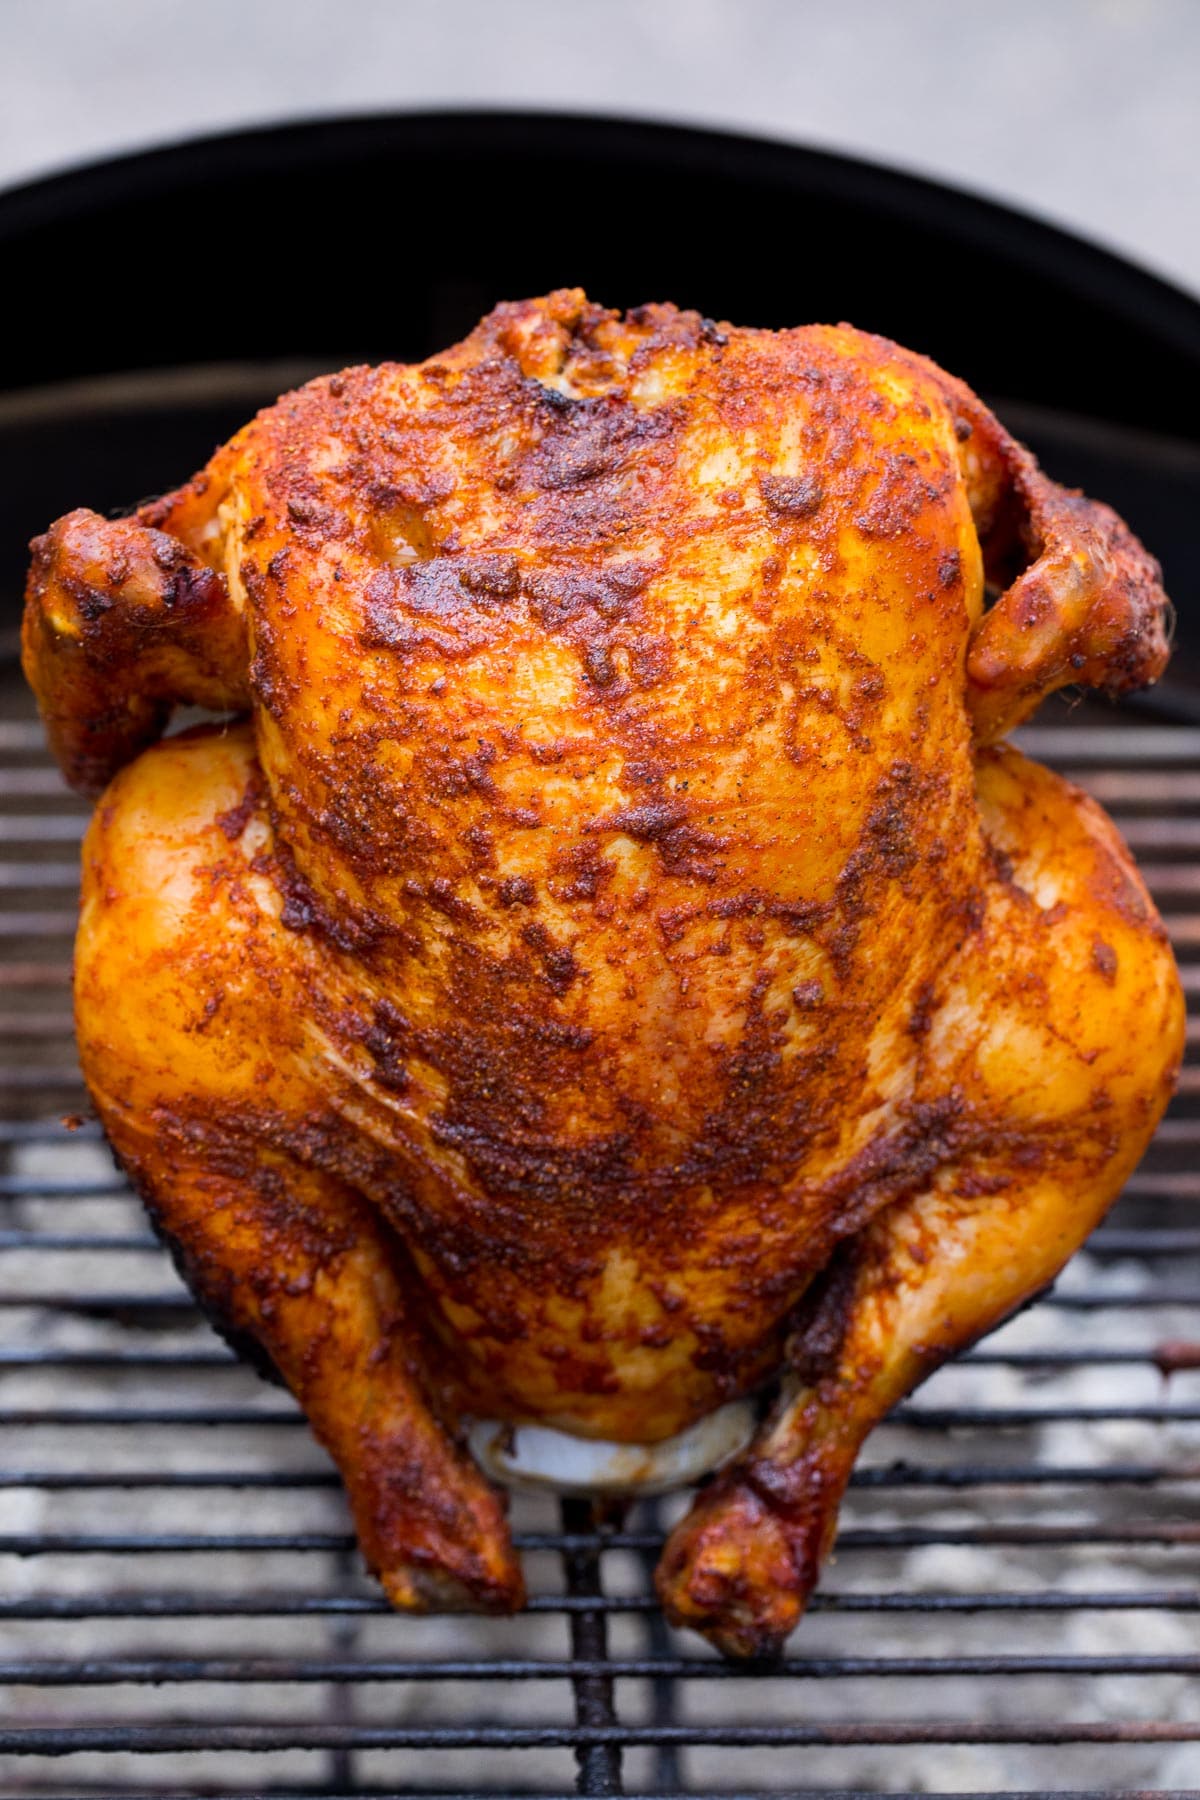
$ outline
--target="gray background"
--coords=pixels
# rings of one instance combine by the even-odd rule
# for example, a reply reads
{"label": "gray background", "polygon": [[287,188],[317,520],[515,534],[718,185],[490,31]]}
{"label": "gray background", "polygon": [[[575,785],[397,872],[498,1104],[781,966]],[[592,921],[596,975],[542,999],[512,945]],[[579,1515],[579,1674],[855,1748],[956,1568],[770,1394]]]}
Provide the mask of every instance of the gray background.
{"label": "gray background", "polygon": [[[893,0],[558,0],[443,0],[442,5],[368,0],[0,0],[0,184],[118,149],[241,123],[316,113],[463,102],[567,107],[679,118],[740,127],[859,152],[1000,196],[1083,231],[1200,291],[1200,0]],[[227,221],[183,221],[212,245]],[[396,194],[398,230],[404,227],[404,195]]]}

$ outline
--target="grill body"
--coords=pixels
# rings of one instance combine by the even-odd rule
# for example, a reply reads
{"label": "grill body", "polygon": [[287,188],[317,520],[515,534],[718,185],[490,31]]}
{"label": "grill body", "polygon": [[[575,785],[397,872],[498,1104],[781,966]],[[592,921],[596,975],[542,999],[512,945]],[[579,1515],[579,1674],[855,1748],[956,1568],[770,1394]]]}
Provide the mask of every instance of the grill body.
{"label": "grill body", "polygon": [[[24,538],[74,502],[120,507],[185,475],[241,417],[310,370],[364,354],[418,354],[451,337],[493,298],[576,277],[577,244],[567,227],[522,263],[510,244],[489,287],[486,230],[468,267],[457,243],[431,275],[411,270],[395,339],[373,301],[359,331],[300,299],[272,339],[261,317],[207,335],[192,299],[138,344],[37,340],[0,399],[0,631],[0,1404],[0,1791],[25,1794],[303,1794],[1200,1793],[1200,1075],[1194,1018],[1179,1095],[1149,1155],[1108,1222],[1047,1298],[930,1382],[874,1436],[854,1480],[834,1561],[786,1661],[765,1669],[732,1668],[662,1624],[648,1575],[677,1500],[636,1509],[618,1525],[579,1502],[518,1499],[513,1512],[535,1599],[517,1620],[407,1619],[390,1614],[361,1570],[334,1475],[290,1400],[235,1361],[199,1318],[89,1121],[72,1049],[68,969],[84,808],[60,787],[15,665],[16,581]],[[837,282],[799,269],[770,292],[700,277],[668,208],[650,256],[648,216],[618,259],[590,247],[587,276],[600,299],[669,297],[772,322],[842,311],[930,350],[985,389],[1054,473],[1114,502],[1162,556],[1180,613],[1180,648],[1168,687],[1138,708],[1050,705],[1022,745],[1089,787],[1118,819],[1168,920],[1190,1001],[1200,994],[1200,686],[1194,679],[1200,453],[1180,437],[1182,383],[1200,367],[1200,328],[1190,303],[1096,252],[958,196],[831,159],[693,134],[552,121],[473,119],[312,128],[149,158],[0,201],[0,245],[34,258],[59,235],[123,219],[132,249],[140,209],[164,193],[211,197],[238,175],[296,206],[349,157],[373,173],[375,217],[398,167],[448,205],[490,144],[496,183],[536,166],[564,203],[584,178],[618,187],[639,167],[657,198],[749,194],[758,220],[808,196],[831,229],[924,232],[901,299]],[[1075,295],[1083,339],[1139,312],[1088,419],[1080,417],[1072,375],[1032,333]],[[937,245],[994,276],[974,360],[954,353]],[[1024,295],[1030,354],[987,365],[987,326],[1008,295]]]}

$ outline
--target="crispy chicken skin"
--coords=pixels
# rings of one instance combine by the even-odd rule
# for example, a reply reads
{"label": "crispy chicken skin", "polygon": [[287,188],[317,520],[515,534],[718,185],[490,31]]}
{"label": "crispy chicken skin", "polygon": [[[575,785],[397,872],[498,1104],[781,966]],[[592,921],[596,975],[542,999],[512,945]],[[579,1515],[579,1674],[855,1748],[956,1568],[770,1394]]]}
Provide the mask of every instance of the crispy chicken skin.
{"label": "crispy chicken skin", "polygon": [[[239,433],[191,484],[120,522],[72,512],[34,543],[25,626],[25,664],[66,778],[100,799],[86,842],[75,1005],[83,1069],[110,1140],[208,1307],[270,1359],[342,1469],[364,1552],[396,1606],[518,1607],[523,1590],[499,1495],[464,1450],[465,1422],[488,1418],[632,1444],[668,1439],[734,1396],[762,1393],[765,1419],[749,1447],[702,1491],[664,1550],[658,1585],[668,1613],[734,1655],[772,1652],[803,1613],[863,1436],[924,1375],[1050,1282],[1119,1192],[1173,1091],[1184,1011],[1165,931],[1114,827],[1083,794],[999,742],[1050,690],[1075,682],[1118,693],[1155,679],[1168,656],[1158,569],[1110,510],[1053,486],[967,389],[918,356],[846,327],[742,331],[659,305],[619,317],[565,291],[496,309],[464,343],[422,365],[350,369],[286,397]],[[246,713],[244,722],[156,741],[179,701]]]}

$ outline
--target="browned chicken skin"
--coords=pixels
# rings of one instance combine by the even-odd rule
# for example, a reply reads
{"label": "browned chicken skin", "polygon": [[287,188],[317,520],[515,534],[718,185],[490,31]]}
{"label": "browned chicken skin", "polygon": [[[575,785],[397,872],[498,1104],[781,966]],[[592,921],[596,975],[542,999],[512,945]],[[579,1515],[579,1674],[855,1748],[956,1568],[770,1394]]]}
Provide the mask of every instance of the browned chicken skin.
{"label": "browned chicken skin", "polygon": [[[266,1352],[342,1469],[364,1552],[397,1606],[518,1607],[523,1592],[498,1493],[464,1448],[469,1420],[535,1423],[575,1436],[651,1446],[748,1393],[770,1407],[752,1443],[707,1486],[665,1547],[659,1585],[667,1612],[735,1655],[774,1650],[804,1610],[862,1437],[919,1379],[1050,1281],[1119,1192],[1168,1101],[1181,1054],[1184,1010],[1165,934],[1121,840],[1095,804],[997,740],[1066,682],[1121,692],[1157,677],[1168,654],[1158,569],[1111,511],[1054,487],[968,391],[923,359],[846,327],[740,331],[659,305],[620,318],[570,291],[496,310],[462,345],[422,365],[355,369],[314,383],[260,415],[188,486],[121,522],[73,512],[33,546],[25,664],[67,779],[101,798],[86,842],[75,1003],[83,1068],[108,1136],[210,1309]],[[247,722],[155,742],[177,702],[250,713]]]}

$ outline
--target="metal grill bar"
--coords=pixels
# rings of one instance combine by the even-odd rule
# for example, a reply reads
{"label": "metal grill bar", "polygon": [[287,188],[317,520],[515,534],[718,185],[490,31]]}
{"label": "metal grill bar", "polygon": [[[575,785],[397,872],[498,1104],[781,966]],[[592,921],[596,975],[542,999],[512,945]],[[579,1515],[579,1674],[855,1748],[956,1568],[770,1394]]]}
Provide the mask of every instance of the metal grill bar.
{"label": "metal grill bar", "polygon": [[[273,1618],[353,1614],[391,1616],[387,1601],[372,1595],[327,1593],[248,1593],[237,1596],[141,1591],[80,1596],[52,1593],[0,1597],[0,1619],[181,1618]],[[809,1605],[809,1614],[888,1613],[969,1614],[979,1612],[1126,1612],[1131,1611],[1200,1612],[1200,1588],[1078,1592],[1056,1591],[966,1594],[818,1591]],[[526,1611],[545,1614],[640,1613],[657,1610],[657,1602],[651,1595],[531,1595]]]}
{"label": "metal grill bar", "polygon": [[[15,1310],[39,1309],[89,1316],[105,1314],[123,1317],[147,1312],[199,1318],[199,1309],[185,1289],[167,1289],[160,1292],[113,1291],[82,1295],[61,1291],[40,1292],[31,1289],[0,1291],[0,1309]],[[1174,1308],[1194,1310],[1200,1307],[1200,1288],[1162,1283],[1127,1292],[1089,1289],[1070,1291],[1055,1290],[1043,1296],[1038,1303],[1041,1308],[1080,1311],[1136,1309],[1158,1311]]]}
{"label": "metal grill bar", "polygon": [[[66,1088],[82,1101],[85,1092],[77,1065],[64,1063],[32,1070],[20,1064],[10,1064],[0,1067],[0,1093],[6,1088],[37,1088],[53,1094]],[[24,939],[31,935],[33,921],[59,935],[73,938],[77,915],[73,913],[0,913],[0,939],[11,938]],[[1193,918],[1183,922],[1165,916],[1168,934],[1177,952],[1185,945],[1200,945],[1200,913]],[[1186,1060],[1177,1080],[1177,1095],[1184,1100],[1200,1095],[1200,1065]],[[1195,1035],[1188,1035],[1189,1054],[1195,1045]]]}
{"label": "metal grill bar", "polygon": [[[679,1659],[673,1656],[670,1636],[662,1612],[654,1611],[644,1616],[642,1622],[645,1638],[645,1661],[658,1669],[650,1675],[651,1719],[657,1725],[673,1725],[677,1722],[679,1695],[678,1680],[665,1672],[665,1665]],[[662,1742],[654,1747],[654,1779],[666,1791],[677,1792],[685,1786],[682,1767],[683,1747],[676,1743]],[[643,1582],[647,1590],[653,1589],[658,1548],[641,1547],[638,1557]],[[649,1504],[648,1515],[656,1538],[661,1536],[660,1502],[656,1499]]]}
{"label": "metal grill bar", "polygon": [[[80,1232],[50,1232],[39,1230],[0,1230],[0,1251],[11,1250],[39,1253],[86,1251],[102,1254],[160,1254],[160,1241],[148,1233],[127,1233],[122,1235]],[[1100,1258],[1156,1257],[1200,1254],[1200,1228],[1157,1229],[1098,1232],[1088,1245],[1089,1255]],[[39,1199],[100,1198],[101,1194],[89,1196],[45,1195],[32,1184],[26,1194]],[[116,1196],[126,1197],[123,1190],[103,1190],[103,1197]]]}
{"label": "metal grill bar", "polygon": [[577,1603],[570,1619],[571,1658],[593,1664],[597,1671],[581,1677],[573,1684],[576,1728],[571,1737],[579,1769],[578,1787],[581,1794],[605,1796],[620,1794],[622,1785],[621,1745],[632,1740],[621,1734],[628,1728],[618,1727],[613,1676],[604,1668],[608,1655],[608,1633],[599,1554],[592,1525],[594,1509],[581,1501],[565,1501],[562,1506],[563,1531],[573,1540],[562,1555],[568,1598]]}
{"label": "metal grill bar", "polygon": [[[1121,813],[1121,833],[1131,848],[1186,850],[1200,849],[1200,821],[1180,814],[1124,812],[1120,803],[1141,800],[1161,803],[1163,776],[1106,775],[1099,778],[1085,774],[1083,783],[1115,813]],[[17,845],[75,843],[84,837],[90,814],[76,804],[70,809],[47,813],[23,812],[0,813],[0,843]],[[0,771],[0,798],[54,793],[60,777],[51,769]],[[1175,773],[1170,776],[1171,791],[1181,804],[1200,802],[1200,776]],[[77,863],[58,864],[78,880]],[[35,879],[41,865],[32,865]]]}
{"label": "metal grill bar", "polygon": [[[240,1374],[245,1367],[233,1353],[221,1348],[189,1350],[76,1350],[0,1348],[0,1369],[103,1369],[115,1371],[158,1370],[221,1370]],[[1200,1365],[1200,1344],[1168,1342],[1155,1348],[1076,1350],[1052,1348],[1020,1349],[975,1349],[958,1360],[961,1366],[1010,1366],[1016,1368],[1087,1368],[1095,1366],[1129,1367],[1147,1365],[1171,1372]]]}
{"label": "metal grill bar", "polygon": [[597,1659],[447,1658],[426,1659],[332,1658],[303,1660],[273,1657],[131,1658],[77,1661],[26,1659],[0,1662],[0,1683],[44,1687],[218,1683],[237,1685],[344,1682],[531,1681],[598,1677],[736,1682],[760,1680],[764,1667],[774,1676],[800,1680],[980,1678],[1119,1674],[1123,1676],[1200,1675],[1200,1655],[999,1655],[991,1656],[782,1658],[765,1665],[673,1656],[622,1657],[610,1653]]}
{"label": "metal grill bar", "polygon": [[[988,1790],[987,1800],[1200,1800],[1200,1789],[1082,1789]],[[404,1785],[403,1800],[575,1800],[574,1795],[540,1788],[501,1792],[493,1788],[464,1792],[460,1787]],[[788,1800],[930,1800],[929,1791],[904,1790],[787,1788]],[[101,1800],[194,1800],[195,1790],[153,1788],[115,1789],[107,1785],[86,1782],[76,1784],[71,1793],[101,1796]],[[347,1800],[343,1786],[270,1787],[268,1800]],[[780,1789],[723,1788],[706,1790],[707,1800],[780,1800]],[[395,1786],[355,1785],[354,1800],[399,1800]],[[626,1793],[623,1800],[679,1800],[678,1789],[658,1789]],[[219,1789],[221,1800],[266,1800],[261,1786],[252,1791]],[[980,1800],[979,1793],[938,1791],[936,1800]],[[49,1793],[48,1785],[36,1782],[27,1789],[29,1795]],[[55,1800],[61,1800],[61,1789],[54,1787]]]}
{"label": "metal grill bar", "polygon": [[[1187,1485],[1200,1481],[1200,1461],[1161,1464],[1132,1462],[1086,1465],[1021,1464],[916,1466],[903,1463],[855,1469],[849,1486],[865,1490],[937,1488],[956,1490],[1008,1486]],[[49,1492],[94,1491],[99,1489],[336,1488],[340,1485],[333,1470],[163,1470],[120,1470],[97,1472],[86,1470],[0,1471],[0,1488],[39,1488]]]}
{"label": "metal grill bar", "polygon": [[[109,1370],[115,1372],[212,1370],[240,1374],[244,1366],[232,1352],[217,1348],[180,1351],[134,1350],[76,1350],[0,1348],[0,1369]],[[1044,1349],[975,1349],[958,1360],[966,1366],[1062,1369],[1102,1366],[1117,1367],[1150,1366],[1168,1374],[1200,1367],[1200,1343],[1168,1341],[1158,1347],[1084,1350]]]}
{"label": "metal grill bar", "polygon": [[[1200,1545],[1200,1522],[1159,1521],[1109,1525],[1090,1521],[1084,1525],[1001,1524],[976,1527],[899,1527],[853,1528],[838,1533],[837,1554],[938,1545],[1157,1545],[1165,1547]],[[331,1553],[355,1548],[353,1534],[332,1532],[257,1533],[92,1533],[59,1534],[43,1533],[0,1533],[0,1553],[26,1557],[69,1554],[276,1552]],[[626,1549],[658,1553],[664,1541],[662,1533],[571,1532],[557,1534],[514,1532],[514,1542],[521,1551],[550,1550],[574,1559],[594,1557],[602,1550]]]}
{"label": "metal grill bar", "polygon": [[[170,1407],[0,1408],[0,1428],[144,1428],[166,1425],[177,1429],[219,1427],[290,1428],[307,1427],[303,1414],[295,1407],[241,1406]],[[933,1407],[900,1405],[887,1418],[892,1423],[916,1429],[938,1431],[965,1429],[1009,1430],[1057,1422],[1084,1423],[1135,1421],[1154,1423],[1200,1423],[1200,1404],[1163,1404],[1156,1405],[1007,1407]]]}
{"label": "metal grill bar", "polygon": [[[1148,888],[1164,912],[1164,920],[1171,938],[1183,945],[1197,942],[1197,922],[1192,916],[1173,913],[1169,902],[1176,896],[1200,897],[1200,867],[1192,863],[1159,863],[1142,860],[1138,865]],[[0,865],[0,891],[38,893],[78,889],[78,870],[75,863],[44,861]],[[16,930],[13,922],[33,917],[38,920],[37,935],[74,935],[75,913],[0,913],[9,935],[35,935],[27,928]],[[1145,835],[1128,820],[1122,820],[1122,832],[1134,844]],[[1196,820],[1196,840],[1200,846],[1200,820]],[[33,832],[26,832],[22,841],[34,842]],[[69,834],[62,832],[55,837],[66,838]]]}
{"label": "metal grill bar", "polygon": [[[69,816],[0,818],[0,844],[15,844],[25,847],[40,844],[80,843],[86,823]],[[79,871],[76,860],[48,860],[40,861],[8,861],[0,871],[0,889],[25,890],[78,889]],[[1157,862],[1139,859],[1139,868],[1151,892],[1158,896],[1200,894],[1200,868],[1190,862]],[[1157,821],[1124,816],[1120,821],[1122,834],[1136,851],[1141,845],[1162,845]],[[1200,848],[1200,820],[1176,821],[1171,834],[1171,849],[1176,852]]]}
{"label": "metal grill bar", "polygon": [[[131,1196],[131,1191],[124,1179],[116,1175],[99,1180],[73,1181],[26,1175],[8,1175],[0,1178],[0,1196],[19,1197],[33,1195],[74,1200]],[[1189,1171],[1153,1171],[1144,1169],[1132,1177],[1123,1191],[1126,1197],[1200,1198],[1200,1173]],[[0,1143],[15,1146],[60,1146],[64,1143],[62,1126],[0,1120]],[[1200,1119],[1169,1117],[1160,1124],[1151,1152],[1173,1144],[1200,1144]],[[67,1147],[99,1142],[101,1133],[94,1121],[80,1121],[71,1132]],[[1102,1240],[1108,1233],[1103,1229],[1095,1235]]]}
{"label": "metal grill bar", "polygon": [[[988,1790],[987,1800],[1200,1800],[1200,1789],[1083,1789]],[[518,1791],[489,1789],[464,1792],[460,1787],[404,1785],[404,1800],[575,1800],[575,1795],[539,1788]],[[786,1788],[787,1800],[930,1800],[929,1791],[867,1788],[837,1789]],[[102,1800],[194,1800],[196,1790],[169,1789],[115,1789],[107,1785],[85,1782],[76,1784],[71,1794],[100,1796]],[[343,1786],[270,1787],[268,1800],[347,1800]],[[718,1788],[706,1789],[707,1800],[780,1800],[780,1789]],[[354,1800],[399,1800],[395,1786],[355,1785]],[[623,1800],[679,1800],[678,1789],[656,1789],[626,1793]],[[221,1800],[266,1800],[261,1786],[252,1791],[219,1789]],[[980,1800],[979,1792],[949,1792],[939,1789],[936,1800]],[[47,1784],[36,1782],[27,1789],[29,1796],[50,1792]],[[61,1789],[53,1788],[55,1800],[61,1800]]]}
{"label": "metal grill bar", "polygon": [[[1157,1744],[1200,1742],[1200,1722],[1153,1720],[998,1723],[948,1720],[903,1722],[880,1720],[741,1727],[729,1725],[541,1725],[483,1724],[472,1727],[399,1727],[275,1724],[111,1726],[100,1723],[62,1727],[0,1727],[0,1753],[62,1756],[85,1751],[134,1751],[140,1754],[207,1750],[261,1752],[289,1749],[417,1749],[571,1747],[582,1752],[659,1744],[765,1747],[960,1744],[1002,1745]],[[593,1765],[581,1758],[585,1781]],[[581,1785],[582,1793],[607,1791]]]}

